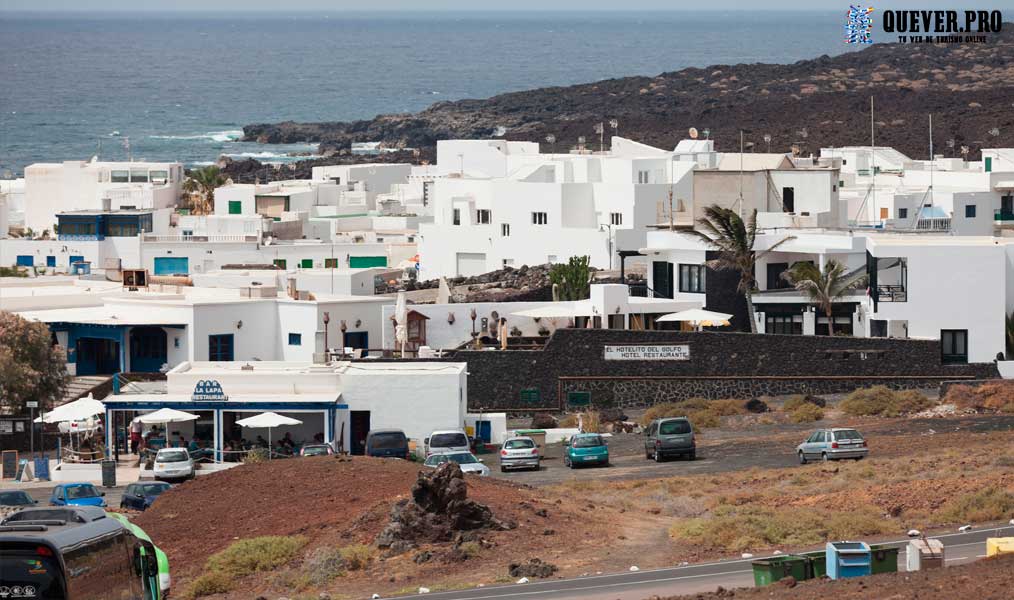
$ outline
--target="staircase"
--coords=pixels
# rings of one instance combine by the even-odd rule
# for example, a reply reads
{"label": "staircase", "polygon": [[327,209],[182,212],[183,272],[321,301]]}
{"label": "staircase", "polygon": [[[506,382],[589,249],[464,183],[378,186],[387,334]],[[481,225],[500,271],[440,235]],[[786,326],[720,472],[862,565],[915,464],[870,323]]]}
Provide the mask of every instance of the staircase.
{"label": "staircase", "polygon": [[96,399],[103,398],[110,393],[112,386],[112,376],[97,375],[95,376],[85,376],[73,377],[68,384],[64,396],[54,403],[54,408],[75,400],[86,396],[91,392]]}

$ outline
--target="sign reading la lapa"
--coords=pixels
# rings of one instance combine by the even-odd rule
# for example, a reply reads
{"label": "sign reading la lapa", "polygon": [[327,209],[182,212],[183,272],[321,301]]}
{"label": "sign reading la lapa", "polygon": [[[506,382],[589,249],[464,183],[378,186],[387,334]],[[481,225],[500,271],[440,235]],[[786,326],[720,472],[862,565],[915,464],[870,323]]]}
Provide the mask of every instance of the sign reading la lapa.
{"label": "sign reading la lapa", "polygon": [[195,387],[191,399],[196,402],[201,401],[205,402],[210,401],[219,401],[223,402],[228,400],[228,396],[226,396],[220,384],[217,380],[199,380]]}
{"label": "sign reading la lapa", "polygon": [[605,345],[604,350],[604,360],[653,360],[658,361],[662,360],[685,361],[690,359],[690,346],[685,345]]}

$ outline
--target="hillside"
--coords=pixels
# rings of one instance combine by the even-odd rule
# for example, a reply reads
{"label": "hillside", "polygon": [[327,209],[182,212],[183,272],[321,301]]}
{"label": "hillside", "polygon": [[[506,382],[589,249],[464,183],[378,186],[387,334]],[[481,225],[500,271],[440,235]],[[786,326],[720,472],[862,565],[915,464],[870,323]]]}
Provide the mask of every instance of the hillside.
{"label": "hillside", "polygon": [[927,114],[934,113],[936,152],[950,155],[964,145],[971,146],[970,158],[976,158],[979,147],[1014,146],[1014,24],[1007,23],[1004,31],[983,44],[917,45],[876,44],[862,51],[783,64],[745,64],[690,68],[653,77],[630,77],[564,87],[551,87],[503,94],[482,100],[472,99],[437,103],[418,113],[381,115],[371,120],[349,122],[256,124],[244,127],[245,140],[268,143],[318,141],[324,154],[348,149],[355,141],[382,141],[392,146],[419,148],[428,155],[437,140],[449,138],[490,138],[502,127],[507,139],[544,142],[546,134],[556,135],[555,150],[567,150],[583,135],[594,150],[599,146],[594,124],[616,118],[619,135],[669,149],[693,126],[709,132],[721,152],[738,149],[740,127],[749,131],[745,137],[759,151],[768,150],[762,136],[771,135],[770,151],[788,151],[792,143],[800,144],[804,152],[818,152],[821,146],[869,144],[869,97],[876,96],[877,145],[890,145],[916,158],[928,156]]}

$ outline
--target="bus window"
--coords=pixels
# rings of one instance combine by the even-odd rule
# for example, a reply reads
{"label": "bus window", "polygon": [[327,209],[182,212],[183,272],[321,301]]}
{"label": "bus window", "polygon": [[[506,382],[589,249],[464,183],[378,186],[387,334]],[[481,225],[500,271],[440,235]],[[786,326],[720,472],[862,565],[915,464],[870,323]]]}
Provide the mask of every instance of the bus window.
{"label": "bus window", "polygon": [[64,556],[68,577],[68,587],[74,600],[125,600],[137,597],[140,593],[140,587],[132,574],[131,556],[126,546],[125,532],[121,531],[112,536],[96,540],[85,546],[66,552]]}
{"label": "bus window", "polygon": [[5,589],[16,587],[34,590],[33,600],[64,600],[66,596],[62,581],[61,573],[58,560],[53,556],[42,556],[31,548],[17,549],[4,546],[0,548],[0,588]]}

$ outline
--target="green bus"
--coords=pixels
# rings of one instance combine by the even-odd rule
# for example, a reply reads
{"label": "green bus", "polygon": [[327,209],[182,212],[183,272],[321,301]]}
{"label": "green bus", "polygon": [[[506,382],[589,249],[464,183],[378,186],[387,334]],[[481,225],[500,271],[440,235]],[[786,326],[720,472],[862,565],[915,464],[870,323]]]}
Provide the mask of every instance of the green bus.
{"label": "green bus", "polygon": [[[159,593],[152,598],[152,600],[161,600],[168,597],[171,581],[169,569],[169,562],[167,556],[161,549],[154,545],[149,536],[139,527],[133,523],[123,514],[109,512],[108,515],[118,521],[132,533],[136,537],[141,540],[146,541],[153,551],[157,561],[158,579],[158,586],[152,586],[152,589],[157,589]],[[142,547],[142,553],[148,553],[149,549],[146,545]]]}

